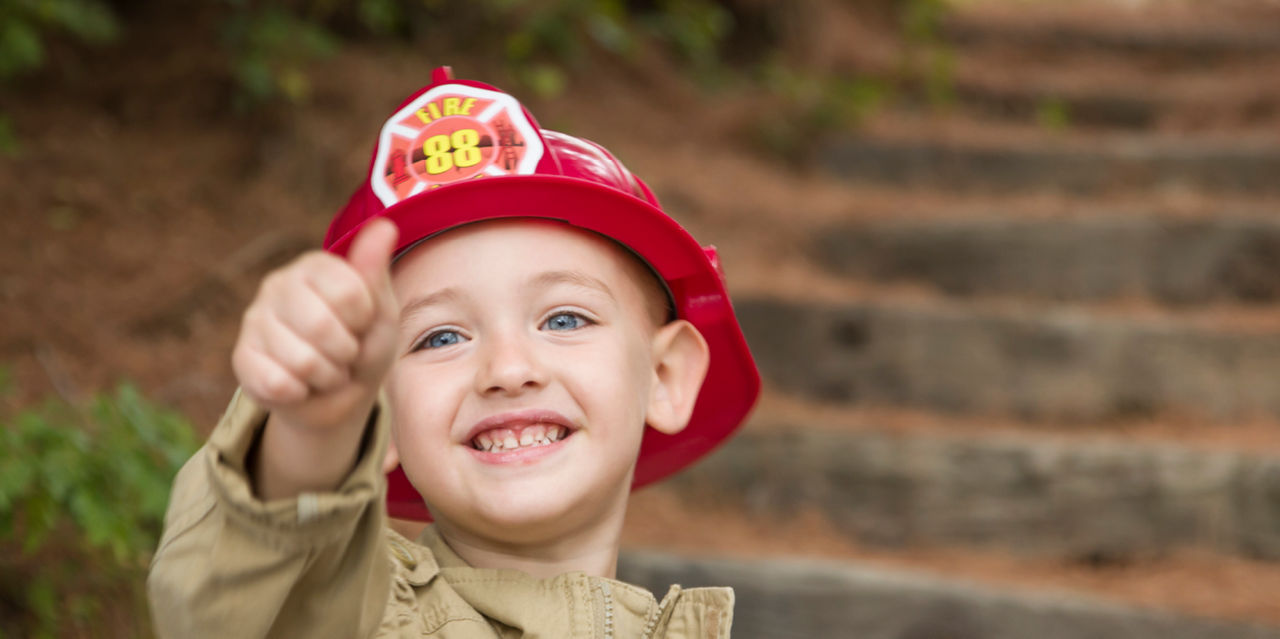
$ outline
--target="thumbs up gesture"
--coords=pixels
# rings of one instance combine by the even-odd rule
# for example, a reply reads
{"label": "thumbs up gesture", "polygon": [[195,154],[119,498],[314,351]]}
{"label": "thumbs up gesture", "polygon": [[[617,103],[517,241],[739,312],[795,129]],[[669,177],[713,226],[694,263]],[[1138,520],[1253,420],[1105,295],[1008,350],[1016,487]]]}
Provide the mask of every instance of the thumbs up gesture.
{"label": "thumbs up gesture", "polygon": [[292,496],[304,491],[333,490],[351,469],[378,390],[393,361],[399,310],[390,282],[390,261],[398,235],[395,225],[378,218],[361,229],[345,259],[319,251],[307,253],[265,277],[254,300],[246,310],[232,358],[233,370],[244,392],[270,411],[270,416],[256,458],[250,466],[259,495],[265,499]]}

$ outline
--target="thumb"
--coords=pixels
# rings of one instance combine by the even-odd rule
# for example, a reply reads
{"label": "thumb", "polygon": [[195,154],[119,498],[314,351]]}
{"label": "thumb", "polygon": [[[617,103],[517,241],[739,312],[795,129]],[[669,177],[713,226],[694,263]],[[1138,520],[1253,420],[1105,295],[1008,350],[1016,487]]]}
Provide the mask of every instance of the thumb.
{"label": "thumb", "polygon": [[377,218],[367,223],[354,239],[347,256],[347,261],[352,266],[379,298],[384,297],[390,290],[390,267],[391,259],[399,234],[398,229],[394,223],[384,218]]}
{"label": "thumb", "polygon": [[391,259],[399,234],[398,229],[394,223],[384,218],[378,218],[369,222],[356,236],[347,257],[348,262],[365,282],[374,298],[376,312],[374,320],[363,335],[361,353],[352,370],[355,378],[371,382],[374,387],[380,384],[390,365],[393,356],[396,333],[396,317],[399,311],[391,283],[390,270]]}

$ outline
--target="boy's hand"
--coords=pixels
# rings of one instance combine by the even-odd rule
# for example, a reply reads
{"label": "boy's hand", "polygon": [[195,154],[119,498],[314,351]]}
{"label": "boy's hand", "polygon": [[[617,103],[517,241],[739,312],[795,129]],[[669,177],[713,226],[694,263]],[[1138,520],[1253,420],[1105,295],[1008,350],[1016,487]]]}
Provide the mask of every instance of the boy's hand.
{"label": "boy's hand", "polygon": [[399,309],[390,283],[390,261],[398,233],[391,221],[373,220],[357,235],[346,259],[318,251],[308,253],[268,275],[246,311],[232,358],[234,372],[244,391],[271,412],[254,467],[259,493],[266,498],[289,496],[305,490],[330,490],[349,470],[379,388],[393,360]]}

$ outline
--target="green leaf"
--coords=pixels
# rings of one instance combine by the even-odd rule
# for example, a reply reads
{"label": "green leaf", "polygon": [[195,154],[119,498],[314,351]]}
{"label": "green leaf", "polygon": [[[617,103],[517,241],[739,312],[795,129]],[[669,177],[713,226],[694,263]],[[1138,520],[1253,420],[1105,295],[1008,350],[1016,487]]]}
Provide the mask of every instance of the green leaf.
{"label": "green leaf", "polygon": [[359,4],[357,10],[360,21],[367,28],[375,34],[389,34],[398,27],[402,20],[401,10],[398,4],[393,0],[362,0]]}
{"label": "green leaf", "polygon": [[89,0],[63,0],[58,2],[45,2],[46,5],[51,7],[51,20],[88,42],[101,43],[114,40],[119,34],[119,24],[111,10],[102,3]]}
{"label": "green leaf", "polygon": [[255,58],[247,58],[239,62],[236,68],[236,76],[241,89],[251,98],[259,100],[270,97],[274,91],[274,85],[271,70],[263,60]]}
{"label": "green leaf", "polygon": [[1069,106],[1064,100],[1057,98],[1049,98],[1043,100],[1036,105],[1035,116],[1037,123],[1042,127],[1050,130],[1061,131],[1069,128],[1071,120]]}
{"label": "green leaf", "polygon": [[[2,458],[14,461],[0,465],[0,514],[12,513],[15,504],[23,500],[32,490],[32,486],[35,475],[35,471],[30,463],[21,463],[16,455],[5,454]],[[0,450],[8,454],[9,450]]]}
{"label": "green leaf", "polygon": [[527,60],[532,57],[535,45],[533,36],[530,32],[522,30],[511,34],[507,37],[505,45],[506,57],[509,62],[521,62]]}
{"label": "green leaf", "polygon": [[29,554],[42,547],[49,533],[55,527],[58,513],[52,501],[46,497],[38,495],[25,501],[24,522],[27,531],[22,541],[24,554]]}
{"label": "green leaf", "polygon": [[58,626],[58,594],[51,579],[42,575],[37,575],[27,584],[27,603],[38,622],[37,637],[53,637]]}
{"label": "green leaf", "polygon": [[540,96],[546,98],[555,97],[562,94],[567,83],[567,77],[561,69],[553,65],[547,64],[536,64],[528,67],[521,75],[522,81],[533,91]]}
{"label": "green leaf", "polygon": [[34,25],[19,18],[10,17],[7,21],[0,25],[0,78],[11,76],[19,72],[38,67],[44,62],[44,50],[40,36]]}
{"label": "green leaf", "polygon": [[282,93],[290,102],[299,103],[303,102],[309,97],[311,84],[307,76],[301,69],[291,68],[279,71],[277,83]]}
{"label": "green leaf", "polygon": [[630,55],[635,47],[635,40],[624,24],[620,16],[609,13],[591,15],[587,21],[587,31],[595,41],[607,50],[620,55]]}
{"label": "green leaf", "polygon": [[[21,146],[10,120],[5,114],[0,113],[0,155],[15,157],[21,152]],[[0,70],[0,80],[4,78],[4,73]]]}

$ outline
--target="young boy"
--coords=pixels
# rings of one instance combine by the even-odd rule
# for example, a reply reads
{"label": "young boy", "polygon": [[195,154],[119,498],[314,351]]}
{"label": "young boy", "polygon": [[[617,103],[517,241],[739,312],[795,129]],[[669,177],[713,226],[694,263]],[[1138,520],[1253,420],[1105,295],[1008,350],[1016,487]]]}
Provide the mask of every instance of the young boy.
{"label": "young boy", "polygon": [[[759,378],[731,308],[713,250],[704,249],[659,209],[650,190],[597,144],[540,128],[515,99],[485,84],[454,80],[444,67],[433,72],[433,83],[404,102],[382,129],[366,181],[330,225],[323,252],[309,253],[266,277],[246,313],[232,359],[241,389],[204,448],[180,471],[148,584],[156,630],[164,637],[728,637],[734,595],[727,588],[672,589],[663,599],[613,579],[629,490],[673,473],[715,447],[741,423],[759,391]],[[388,527],[388,516],[432,523],[412,542]]]}

